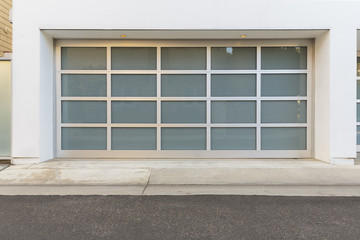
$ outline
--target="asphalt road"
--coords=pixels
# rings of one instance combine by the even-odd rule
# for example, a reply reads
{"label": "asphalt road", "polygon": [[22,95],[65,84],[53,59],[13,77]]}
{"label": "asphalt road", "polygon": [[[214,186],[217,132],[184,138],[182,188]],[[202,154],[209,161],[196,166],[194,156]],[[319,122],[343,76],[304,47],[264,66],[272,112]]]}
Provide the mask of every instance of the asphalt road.
{"label": "asphalt road", "polygon": [[360,239],[360,198],[326,197],[278,197],[256,196],[0,196],[0,239],[52,240],[63,239],[69,240],[92,239],[193,239],[328,239]]}

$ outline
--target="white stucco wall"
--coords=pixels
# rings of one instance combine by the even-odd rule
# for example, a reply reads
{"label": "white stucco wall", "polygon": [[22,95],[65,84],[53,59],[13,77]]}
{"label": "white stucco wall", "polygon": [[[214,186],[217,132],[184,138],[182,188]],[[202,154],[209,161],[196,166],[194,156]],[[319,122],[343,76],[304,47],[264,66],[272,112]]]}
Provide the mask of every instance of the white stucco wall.
{"label": "white stucco wall", "polygon": [[221,0],[155,0],[151,1],[141,0],[133,1],[103,0],[100,5],[98,1],[80,0],[16,0],[13,4],[13,50],[13,134],[12,151],[15,162],[30,162],[47,160],[54,157],[54,132],[53,39],[45,34],[39,29],[142,29],[146,30],[157,29],[170,29],[174,30],[193,29],[223,30],[227,29],[242,30],[251,29],[255,30],[302,29],[326,29],[330,31],[315,37],[315,55],[314,68],[315,86],[314,98],[315,102],[314,141],[314,158],[333,163],[350,163],[356,154],[356,106],[355,102],[356,94],[356,29],[360,29],[359,13],[360,1],[315,1]]}

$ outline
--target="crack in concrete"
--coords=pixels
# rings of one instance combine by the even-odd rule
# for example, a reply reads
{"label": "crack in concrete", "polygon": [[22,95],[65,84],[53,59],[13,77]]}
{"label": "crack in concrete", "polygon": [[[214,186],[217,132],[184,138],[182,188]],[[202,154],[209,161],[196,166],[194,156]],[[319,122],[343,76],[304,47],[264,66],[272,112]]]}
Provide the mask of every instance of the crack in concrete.
{"label": "crack in concrete", "polygon": [[149,184],[152,172],[152,168],[150,168],[150,172],[147,183],[146,184],[143,190],[141,195],[144,195],[145,191],[147,188]]}

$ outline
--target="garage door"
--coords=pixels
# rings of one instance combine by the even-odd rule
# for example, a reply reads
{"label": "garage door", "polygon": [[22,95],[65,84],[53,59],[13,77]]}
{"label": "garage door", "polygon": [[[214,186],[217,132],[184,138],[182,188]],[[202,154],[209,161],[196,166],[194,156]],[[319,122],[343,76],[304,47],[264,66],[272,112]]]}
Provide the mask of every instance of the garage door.
{"label": "garage door", "polygon": [[128,158],[288,158],[292,157],[303,158],[311,156],[311,45],[306,41],[275,41],[270,42],[230,41],[126,41],[58,41],[56,50],[57,62],[57,157]]}

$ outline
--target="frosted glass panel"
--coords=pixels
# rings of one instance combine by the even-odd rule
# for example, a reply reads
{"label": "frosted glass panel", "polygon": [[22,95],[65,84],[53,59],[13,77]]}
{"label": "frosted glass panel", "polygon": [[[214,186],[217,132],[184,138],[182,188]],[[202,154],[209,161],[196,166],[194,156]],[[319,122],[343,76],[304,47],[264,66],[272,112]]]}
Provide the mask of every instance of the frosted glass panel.
{"label": "frosted glass panel", "polygon": [[112,137],[111,135],[112,141],[111,145],[113,150],[156,150],[156,128],[112,128]]}
{"label": "frosted glass panel", "polygon": [[62,123],[106,123],[107,110],[106,105],[106,101],[62,101]]}
{"label": "frosted glass panel", "polygon": [[196,75],[188,74],[184,75],[172,74],[162,75],[161,92],[162,96],[176,97],[193,96],[206,96],[206,75]]}
{"label": "frosted glass panel", "polygon": [[256,128],[211,128],[211,149],[214,150],[256,150]]}
{"label": "frosted glass panel", "polygon": [[264,150],[306,150],[306,128],[261,128],[261,149]]}
{"label": "frosted glass panel", "polygon": [[164,70],[202,70],[206,69],[206,48],[196,47],[162,47],[161,50],[161,68]]}
{"label": "frosted glass panel", "polygon": [[214,70],[235,70],[252,69],[256,69],[256,47],[212,47],[211,50],[211,68]]}
{"label": "frosted glass panel", "polygon": [[206,102],[198,101],[169,101],[167,102],[162,102],[162,123],[206,123]]}
{"label": "frosted glass panel", "polygon": [[72,128],[62,128],[62,150],[107,150],[107,138],[106,134],[107,132],[106,128],[87,128],[76,127]]}
{"label": "frosted glass panel", "polygon": [[307,69],[307,47],[261,47],[261,65],[262,69]]}
{"label": "frosted glass panel", "polygon": [[357,99],[360,99],[360,80],[358,80],[357,83]]}
{"label": "frosted glass panel", "polygon": [[115,74],[112,75],[111,86],[112,90],[111,91],[113,97],[136,97],[134,96],[143,97],[147,97],[156,96],[156,75],[152,74],[153,75],[143,74],[135,74],[131,75],[129,74],[125,74],[119,75]]}
{"label": "frosted glass panel", "polygon": [[11,148],[10,144],[11,140],[11,61],[0,61],[0,157],[11,157]]}
{"label": "frosted glass panel", "polygon": [[156,123],[156,101],[112,101],[112,123]]}
{"label": "frosted glass panel", "polygon": [[261,92],[262,96],[306,96],[307,90],[307,79],[306,74],[263,74],[261,77]]}
{"label": "frosted glass panel", "polygon": [[360,145],[360,126],[357,126],[357,145]]}
{"label": "frosted glass panel", "polygon": [[261,106],[261,119],[262,123],[306,123],[307,118],[306,109],[306,101],[262,101]]}
{"label": "frosted glass panel", "polygon": [[111,65],[113,70],[156,70],[156,47],[114,47],[110,49],[112,53],[111,56]]}
{"label": "frosted glass panel", "polygon": [[162,138],[161,145],[162,150],[206,150],[206,128],[161,128],[161,134]]}
{"label": "frosted glass panel", "polygon": [[61,47],[61,66],[62,70],[106,70],[106,47]]}
{"label": "frosted glass panel", "polygon": [[249,75],[229,74],[223,75],[225,74],[212,74],[211,77],[211,96],[216,97],[227,96],[231,97],[240,96],[256,96],[256,75]]}
{"label": "frosted glass panel", "polygon": [[256,119],[256,101],[213,101],[211,105],[211,119],[212,123],[255,123]]}
{"label": "frosted glass panel", "polygon": [[74,96],[78,97],[87,96],[106,96],[106,75],[78,74],[63,74],[61,77],[61,86],[62,96],[66,97],[67,96]]}
{"label": "frosted glass panel", "polygon": [[360,103],[357,103],[357,122],[360,122]]}

